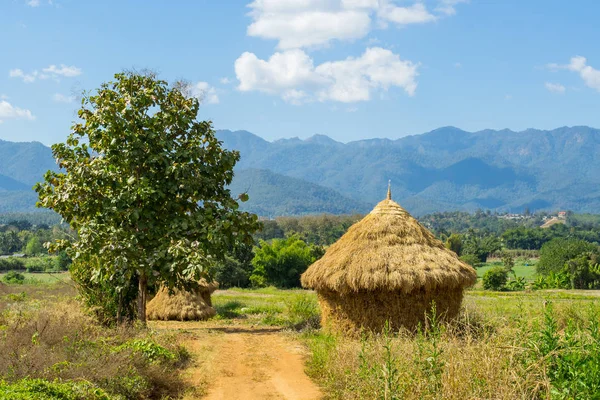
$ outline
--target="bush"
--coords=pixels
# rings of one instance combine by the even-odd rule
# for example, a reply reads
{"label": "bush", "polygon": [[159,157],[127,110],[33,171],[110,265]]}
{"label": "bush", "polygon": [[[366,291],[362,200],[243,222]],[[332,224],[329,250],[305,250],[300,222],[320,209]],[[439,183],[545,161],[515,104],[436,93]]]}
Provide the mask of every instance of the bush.
{"label": "bush", "polygon": [[485,290],[496,290],[496,291],[504,289],[508,279],[508,273],[504,267],[496,266],[485,272],[482,279],[483,281],[483,286]]}
{"label": "bush", "polygon": [[92,269],[80,262],[76,262],[71,265],[70,271],[72,280],[78,285],[78,289],[84,303],[96,317],[101,324],[108,325],[128,320],[134,320],[136,316],[136,302],[138,290],[137,276],[131,277],[127,282],[121,282],[102,280],[95,280],[92,275]]}
{"label": "bush", "polygon": [[25,264],[23,260],[17,258],[11,257],[9,258],[4,258],[0,259],[0,271],[22,270],[26,269],[25,268]]}
{"label": "bush", "polygon": [[26,277],[22,274],[14,271],[11,271],[6,274],[3,278],[3,279],[6,283],[13,284],[21,284],[24,282],[25,278]]}
{"label": "bush", "polygon": [[34,379],[26,378],[13,383],[9,383],[0,381],[0,398],[8,400],[109,400],[110,398],[103,390],[87,382],[51,382],[41,379]]}

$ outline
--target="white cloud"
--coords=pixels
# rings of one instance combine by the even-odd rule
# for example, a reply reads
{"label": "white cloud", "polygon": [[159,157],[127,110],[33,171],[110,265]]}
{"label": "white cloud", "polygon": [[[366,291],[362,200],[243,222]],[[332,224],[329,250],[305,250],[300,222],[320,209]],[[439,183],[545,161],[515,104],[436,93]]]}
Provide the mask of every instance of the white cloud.
{"label": "white cloud", "polygon": [[225,84],[226,85],[232,83],[231,79],[230,79],[227,77],[222,77],[224,78],[220,78],[220,80],[219,80],[221,84]]}
{"label": "white cloud", "polygon": [[69,77],[73,77],[81,75],[82,72],[80,68],[73,66],[68,66],[61,64],[59,68],[55,65],[51,65],[48,67],[43,69],[42,71],[54,77],[58,76]]}
{"label": "white cloud", "polygon": [[416,3],[409,7],[400,7],[388,2],[382,2],[378,10],[378,16],[383,20],[402,25],[424,23],[436,21],[437,17],[430,13],[422,3]]}
{"label": "white cloud", "polygon": [[453,64],[455,68],[459,69],[462,68],[462,64],[459,62],[457,62]]}
{"label": "white cloud", "polygon": [[597,70],[587,64],[587,59],[582,56],[575,56],[570,59],[570,63],[565,65],[554,63],[547,64],[546,67],[552,71],[567,70],[578,73],[586,85],[587,86],[600,92],[600,70]]}
{"label": "white cloud", "polygon": [[571,57],[570,64],[564,67],[571,71],[578,72],[580,76],[583,80],[586,85],[587,86],[596,90],[600,92],[600,70],[597,70],[587,65],[587,61],[585,57],[579,56]]}
{"label": "white cloud", "polygon": [[412,96],[415,92],[417,85],[416,81],[418,64],[403,60],[396,54],[386,49],[375,47],[367,49],[358,59],[350,57],[344,60],[324,63],[315,67],[312,59],[302,50],[290,50],[276,53],[267,60],[261,60],[252,53],[246,52],[235,61],[235,69],[239,84],[238,89],[242,91],[258,91],[281,96],[283,100],[295,104],[311,101],[336,101],[346,103],[369,100],[374,91],[387,90],[391,87],[399,87]]}
{"label": "white cloud", "polygon": [[28,0],[26,4],[31,7],[38,7],[40,4],[40,0]]}
{"label": "white cloud", "polygon": [[9,71],[9,77],[14,78],[20,78],[26,83],[30,83],[35,81],[38,75],[37,71],[32,72],[34,73],[27,74],[22,71],[23,70],[16,68],[18,69],[13,69]]}
{"label": "white cloud", "polygon": [[456,5],[460,4],[461,3],[466,3],[470,0],[441,0],[439,4],[434,10],[438,12],[444,14],[448,16],[451,16],[456,14]]}
{"label": "white cloud", "polygon": [[[379,22],[379,26],[386,27],[388,22],[402,25],[433,22],[439,17],[429,12],[423,2],[417,0],[411,5],[399,6],[392,0],[256,0],[249,4],[253,21],[248,27],[247,35],[278,41],[277,47],[282,50],[325,46],[336,40],[353,40],[365,37],[371,30],[375,21]],[[456,13],[454,6],[466,0],[441,0],[440,6],[436,9],[440,15],[452,15]]]}
{"label": "white cloud", "polygon": [[60,67],[53,65],[43,68],[41,73],[37,70],[27,73],[18,68],[9,71],[9,77],[22,79],[26,83],[30,83],[34,82],[38,79],[42,80],[51,78],[56,79],[60,77],[73,77],[81,75],[83,71],[79,68],[74,66],[67,66],[61,63]]}
{"label": "white cloud", "polygon": [[75,100],[75,96],[67,96],[60,93],[55,93],[52,98],[54,102],[63,103],[73,103]]}
{"label": "white cloud", "polygon": [[30,110],[15,107],[8,102],[4,100],[0,100],[0,122],[4,122],[2,120],[11,118],[16,119],[24,119],[33,120],[36,118],[32,114]]}
{"label": "white cloud", "polygon": [[546,82],[545,85],[546,89],[551,92],[555,93],[559,93],[561,94],[565,92],[566,90],[565,86],[561,85],[562,84]]}
{"label": "white cloud", "polygon": [[201,102],[205,102],[208,104],[219,104],[219,98],[215,88],[211,86],[206,82],[198,82],[192,86],[192,95],[198,98]]}

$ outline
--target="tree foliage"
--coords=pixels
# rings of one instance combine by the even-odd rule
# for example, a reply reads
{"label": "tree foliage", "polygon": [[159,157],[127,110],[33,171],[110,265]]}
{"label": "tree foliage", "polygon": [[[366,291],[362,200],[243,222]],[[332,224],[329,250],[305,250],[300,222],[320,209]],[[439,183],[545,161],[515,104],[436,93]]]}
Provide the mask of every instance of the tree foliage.
{"label": "tree foliage", "polygon": [[552,272],[557,273],[561,271],[567,261],[578,257],[582,254],[588,252],[597,252],[599,247],[595,245],[580,239],[572,239],[556,238],[543,245],[540,251],[540,260],[536,265],[536,269],[539,274],[546,275]]}
{"label": "tree foliage", "polygon": [[38,206],[55,210],[78,234],[77,240],[60,240],[51,247],[53,251],[66,249],[76,266],[90,272],[90,282],[112,282],[118,292],[135,279],[139,282],[138,299],[138,318],[145,321],[145,297],[148,284],[162,283],[170,287],[184,287],[193,281],[210,275],[210,267],[236,242],[251,242],[251,234],[257,227],[256,216],[238,211],[238,204],[227,188],[233,178],[233,168],[239,157],[238,152],[225,150],[216,138],[210,122],[196,120],[199,104],[197,99],[186,95],[185,87],[181,85],[170,86],[153,75],[128,72],[116,74],[114,81],[103,83],[97,92],[84,97],[78,115],[80,120],[74,124],[66,142],[53,145],[52,150],[60,168],[59,172],[47,171],[44,182],[36,185],[39,198]]}
{"label": "tree foliage", "polygon": [[297,236],[291,236],[285,239],[275,239],[270,243],[261,240],[259,247],[255,248],[255,255],[252,261],[254,269],[250,279],[254,286],[261,286],[272,285],[283,288],[296,287],[300,286],[300,275],[314,262],[323,255],[324,251],[321,246],[308,245],[301,239]]}

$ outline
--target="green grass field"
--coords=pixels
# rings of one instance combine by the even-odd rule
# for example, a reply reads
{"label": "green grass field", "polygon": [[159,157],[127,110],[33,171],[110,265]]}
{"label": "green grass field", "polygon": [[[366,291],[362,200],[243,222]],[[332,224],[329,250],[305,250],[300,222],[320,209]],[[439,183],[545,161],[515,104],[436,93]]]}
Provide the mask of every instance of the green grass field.
{"label": "green grass field", "polygon": [[[535,265],[538,261],[535,259],[531,259],[527,260],[515,260],[515,265],[513,269],[518,277],[524,277],[528,281],[533,281],[535,278]],[[489,259],[484,265],[476,269],[478,277],[481,278],[485,272],[495,266],[503,266],[502,260],[498,259]]]}
{"label": "green grass field", "polygon": [[[64,282],[71,282],[70,274],[68,272],[46,273],[32,273],[22,272],[18,272],[25,276],[25,284],[50,284]],[[7,273],[0,273],[0,282],[4,281],[3,280],[3,276]]]}

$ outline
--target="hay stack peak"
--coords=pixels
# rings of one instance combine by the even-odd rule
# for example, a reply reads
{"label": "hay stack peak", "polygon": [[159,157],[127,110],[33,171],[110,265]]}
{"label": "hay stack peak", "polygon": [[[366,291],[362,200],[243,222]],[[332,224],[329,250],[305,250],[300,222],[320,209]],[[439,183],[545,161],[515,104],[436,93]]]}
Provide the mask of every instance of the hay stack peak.
{"label": "hay stack peak", "polygon": [[[301,278],[302,286],[317,290],[322,305],[324,318],[335,318],[338,324],[345,322],[355,328],[362,327],[379,330],[386,318],[397,325],[413,328],[418,322],[423,320],[424,314],[434,301],[438,310],[452,316],[458,312],[462,298],[462,290],[476,282],[476,274],[473,268],[464,263],[439,240],[398,204],[391,199],[391,189],[389,184],[387,198],[379,203],[368,215],[352,226],[337,242],[330,246],[323,257],[310,266]],[[410,317],[407,312],[422,314]],[[350,310],[349,303],[359,310]]]}

